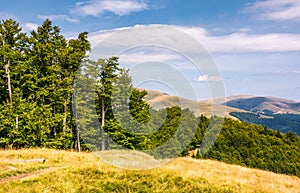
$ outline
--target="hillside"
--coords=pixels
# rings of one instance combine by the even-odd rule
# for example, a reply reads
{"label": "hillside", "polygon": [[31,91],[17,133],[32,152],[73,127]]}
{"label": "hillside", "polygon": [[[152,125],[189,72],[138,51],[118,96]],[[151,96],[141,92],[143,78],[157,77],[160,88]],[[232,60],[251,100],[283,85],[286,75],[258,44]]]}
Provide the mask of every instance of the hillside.
{"label": "hillside", "polygon": [[266,126],[274,130],[277,130],[283,133],[293,132],[299,135],[300,137],[300,114],[283,114],[263,113],[241,112],[230,112],[230,115],[234,116],[240,120],[243,121],[250,123]]}
{"label": "hillside", "polygon": [[[42,149],[24,149],[19,151],[13,150],[0,150],[1,169],[0,174],[1,181],[0,192],[8,192],[12,193],[19,192],[29,193],[34,192],[121,192],[208,192],[235,192],[240,193],[261,192],[270,193],[274,192],[281,193],[295,193],[299,192],[300,186],[300,178],[293,176],[282,175],[255,169],[251,169],[235,165],[226,164],[221,162],[203,159],[199,160],[188,158],[178,158],[160,168],[149,170],[141,170],[137,171],[120,169],[107,165],[101,162],[91,153],[80,153],[65,151]],[[23,161],[36,158],[46,158],[46,163],[25,162]]]}
{"label": "hillside", "polygon": [[[245,112],[229,112],[230,115],[236,118],[241,121],[244,121],[250,123],[259,124],[281,132],[286,133],[291,131],[297,133],[300,137],[300,102],[280,98],[272,97],[259,97],[251,95],[238,95],[234,96],[230,96],[223,99],[220,98],[215,100],[218,104],[226,105],[229,107],[241,109],[245,110]],[[210,103],[212,100],[204,100],[203,103]]]}
{"label": "hillside", "polygon": [[[172,96],[162,92],[153,90],[147,90],[148,93],[144,98],[153,108],[157,110],[162,108],[169,107],[176,105],[177,105],[183,108],[187,108],[194,112],[196,116],[200,116],[202,114],[208,117],[212,116],[211,115],[212,107],[211,103],[201,102],[194,100],[192,100],[175,96]],[[247,111],[236,108],[220,105],[220,109],[223,110],[225,109],[225,115],[226,117],[236,119],[235,117],[230,115],[229,113],[232,112],[247,112]],[[223,112],[217,112],[217,115],[223,116]]]}
{"label": "hillside", "polygon": [[294,113],[295,114],[299,114],[300,112],[300,102],[280,98],[272,97],[259,97],[248,95],[240,95],[238,96],[234,96],[226,98],[225,103],[221,103],[224,105],[228,105],[226,106],[247,110],[247,111],[258,112],[269,111],[273,113],[280,114],[288,113],[290,114]]}

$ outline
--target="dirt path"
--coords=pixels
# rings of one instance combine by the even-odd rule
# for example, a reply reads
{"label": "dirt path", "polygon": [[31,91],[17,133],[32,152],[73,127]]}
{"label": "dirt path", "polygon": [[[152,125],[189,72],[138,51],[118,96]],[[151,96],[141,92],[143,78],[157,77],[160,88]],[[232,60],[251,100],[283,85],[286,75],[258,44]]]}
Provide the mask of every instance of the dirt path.
{"label": "dirt path", "polygon": [[193,149],[189,151],[188,152],[186,156],[186,157],[191,158],[196,155],[197,155],[197,153],[199,149],[199,147],[194,149]]}
{"label": "dirt path", "polygon": [[16,180],[28,178],[40,175],[41,174],[47,173],[51,171],[53,171],[58,169],[67,168],[65,167],[50,167],[52,168],[48,168],[35,171],[30,173],[17,175],[18,176],[12,176],[5,178],[0,179],[0,184],[3,183],[4,183]]}

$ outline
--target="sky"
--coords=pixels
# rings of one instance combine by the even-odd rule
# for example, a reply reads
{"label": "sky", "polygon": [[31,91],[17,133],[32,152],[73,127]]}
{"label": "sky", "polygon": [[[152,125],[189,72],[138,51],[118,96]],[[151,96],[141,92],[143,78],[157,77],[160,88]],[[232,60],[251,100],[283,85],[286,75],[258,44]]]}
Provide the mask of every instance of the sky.
{"label": "sky", "polygon": [[[129,32],[133,35],[126,36],[127,38],[122,40],[125,47],[132,44],[128,43],[136,41],[134,34],[146,29],[155,30],[160,27],[166,30],[176,29],[194,39],[197,44],[203,46],[218,70],[217,74],[202,72],[192,67],[187,60],[182,57],[183,53],[187,55],[195,51],[194,47],[187,48],[183,41],[184,35],[180,38],[174,38],[174,46],[166,48],[158,47],[141,47],[124,52],[119,61],[125,66],[129,64],[146,63],[150,66],[158,66],[148,61],[172,64],[179,73],[184,75],[196,93],[198,99],[207,98],[212,96],[211,84],[218,83],[224,85],[225,96],[244,94],[248,94],[260,96],[272,96],[300,101],[300,0],[294,0],[199,0],[94,0],[79,1],[71,0],[65,1],[57,0],[13,0],[9,1],[1,1],[0,12],[0,19],[12,18],[19,22],[24,31],[29,33],[44,22],[48,17],[53,23],[61,28],[61,32],[68,38],[75,37],[79,32],[87,31],[93,48],[97,49],[98,43],[118,32]],[[142,37],[142,41],[149,42],[153,35],[149,31],[148,35]],[[163,86],[158,84],[159,90],[172,90],[167,84]],[[156,41],[158,45],[168,40],[158,37]],[[148,82],[141,86],[149,87]],[[178,50],[182,50],[178,57]]]}

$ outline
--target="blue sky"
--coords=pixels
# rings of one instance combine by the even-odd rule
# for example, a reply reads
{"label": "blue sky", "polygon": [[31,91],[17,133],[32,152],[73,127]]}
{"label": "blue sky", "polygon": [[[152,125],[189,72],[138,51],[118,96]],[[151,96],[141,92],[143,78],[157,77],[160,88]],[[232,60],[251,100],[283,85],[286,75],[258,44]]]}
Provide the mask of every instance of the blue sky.
{"label": "blue sky", "polygon": [[[18,21],[26,32],[33,30],[47,18],[51,19],[55,25],[60,26],[62,33],[67,37],[72,37],[85,30],[91,34],[91,39],[118,30],[133,28],[137,26],[150,26],[154,24],[159,24],[165,26],[171,26],[188,34],[197,40],[208,50],[220,70],[225,87],[226,95],[249,94],[264,96],[273,96],[296,100],[300,100],[300,0],[294,0],[212,0],[208,1],[200,0],[191,0],[187,1],[179,0],[100,0],[77,1],[71,0],[66,1],[56,0],[14,0],[10,1],[2,1],[0,8],[0,19],[12,18]],[[198,74],[190,70],[190,80],[194,87],[202,88],[205,80],[220,81],[215,77],[210,77],[204,74]],[[138,51],[140,58],[146,58],[145,53]],[[160,58],[168,57],[168,53],[160,54]],[[210,95],[204,95],[199,98],[206,98]]]}

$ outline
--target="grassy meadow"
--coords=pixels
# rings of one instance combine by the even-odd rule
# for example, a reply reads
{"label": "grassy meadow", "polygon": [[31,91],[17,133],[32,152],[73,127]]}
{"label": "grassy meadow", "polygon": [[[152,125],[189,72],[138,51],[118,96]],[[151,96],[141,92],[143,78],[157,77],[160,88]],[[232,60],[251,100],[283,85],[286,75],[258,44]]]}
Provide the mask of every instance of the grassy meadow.
{"label": "grassy meadow", "polygon": [[[49,149],[24,149],[22,150],[0,150],[0,192],[6,193],[23,192],[25,193],[40,192],[117,192],[121,193],[128,192],[216,192],[235,192],[239,193],[254,192],[299,193],[300,187],[300,178],[293,176],[289,176],[260,170],[252,169],[210,160],[198,160],[190,158],[179,158],[172,160],[160,167],[154,169],[144,170],[130,170],[117,168],[104,163],[92,153],[83,152],[79,153],[75,152]],[[46,159],[45,163],[39,162],[30,162],[30,160],[41,158]],[[136,155],[129,156],[136,160]],[[145,165],[149,158],[145,157]],[[105,153],[109,155],[110,151]]]}

